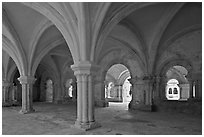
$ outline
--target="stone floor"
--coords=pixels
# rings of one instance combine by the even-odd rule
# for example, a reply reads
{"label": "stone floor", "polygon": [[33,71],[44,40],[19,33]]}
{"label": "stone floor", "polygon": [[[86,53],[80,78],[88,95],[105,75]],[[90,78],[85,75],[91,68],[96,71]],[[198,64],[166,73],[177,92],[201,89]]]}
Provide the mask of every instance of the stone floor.
{"label": "stone floor", "polygon": [[47,134],[51,135],[55,134],[62,135],[68,134],[75,135],[135,135],[154,135],[158,134],[167,135],[193,135],[202,134],[202,120],[201,116],[192,116],[185,114],[178,113],[156,112],[146,112],[136,111],[132,112],[127,110],[127,104],[118,103],[111,103],[110,107],[104,108],[95,108],[95,117],[98,123],[103,127],[92,130],[86,131],[86,132],[72,127],[76,119],[76,104],[60,104],[38,103],[34,103],[35,113],[32,113],[23,115],[18,113],[21,107],[6,107],[2,108],[2,135],[32,135]]}

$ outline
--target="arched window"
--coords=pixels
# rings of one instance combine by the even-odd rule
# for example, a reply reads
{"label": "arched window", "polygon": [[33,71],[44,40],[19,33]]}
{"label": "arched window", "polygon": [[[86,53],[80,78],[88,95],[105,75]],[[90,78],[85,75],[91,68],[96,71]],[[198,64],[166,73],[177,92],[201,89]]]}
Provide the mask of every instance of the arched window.
{"label": "arched window", "polygon": [[166,90],[166,98],[169,100],[179,100],[180,98],[180,89],[178,85],[179,84],[178,80],[174,79],[170,79],[167,83]]}

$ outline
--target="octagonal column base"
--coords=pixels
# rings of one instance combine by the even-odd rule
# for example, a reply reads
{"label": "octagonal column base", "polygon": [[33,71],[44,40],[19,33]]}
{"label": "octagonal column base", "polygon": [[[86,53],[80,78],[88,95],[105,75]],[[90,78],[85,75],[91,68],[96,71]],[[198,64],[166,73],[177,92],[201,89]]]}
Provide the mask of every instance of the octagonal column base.
{"label": "octagonal column base", "polygon": [[100,124],[96,122],[92,122],[84,123],[77,121],[74,123],[76,124],[71,127],[79,129],[85,131],[86,131],[94,129],[101,127],[101,124]]}
{"label": "octagonal column base", "polygon": [[21,114],[27,114],[35,112],[35,110],[34,109],[26,110],[21,109],[19,112]]}

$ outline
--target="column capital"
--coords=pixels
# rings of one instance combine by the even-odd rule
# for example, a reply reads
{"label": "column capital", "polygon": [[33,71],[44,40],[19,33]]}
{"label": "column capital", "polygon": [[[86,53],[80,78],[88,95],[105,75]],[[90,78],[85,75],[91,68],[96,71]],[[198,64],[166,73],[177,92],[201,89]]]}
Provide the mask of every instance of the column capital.
{"label": "column capital", "polygon": [[91,63],[88,61],[83,61],[81,62],[75,63],[75,64],[71,66],[71,68],[74,72],[75,75],[85,74],[89,75],[92,74],[96,74],[96,72],[101,68],[97,65],[95,65]]}
{"label": "column capital", "polygon": [[34,83],[36,79],[37,78],[35,78],[32,76],[21,76],[17,79],[19,80],[21,84],[34,84]]}
{"label": "column capital", "polygon": [[146,83],[153,82],[154,82],[155,78],[154,76],[150,75],[145,75],[143,78],[143,79]]}
{"label": "column capital", "polygon": [[156,82],[159,83],[161,81],[162,77],[160,76],[156,76],[154,77]]}
{"label": "column capital", "polygon": [[145,77],[140,77],[136,76],[133,78],[128,79],[129,81],[132,85],[137,84],[135,85],[139,84],[143,84],[144,82],[143,78]]}

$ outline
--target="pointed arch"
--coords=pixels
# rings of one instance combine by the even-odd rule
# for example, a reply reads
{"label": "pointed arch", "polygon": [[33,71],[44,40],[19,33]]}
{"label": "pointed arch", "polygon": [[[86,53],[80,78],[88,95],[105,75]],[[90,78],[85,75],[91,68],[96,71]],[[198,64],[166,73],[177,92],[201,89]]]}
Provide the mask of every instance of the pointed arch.
{"label": "pointed arch", "polygon": [[27,74],[27,62],[25,54],[23,50],[21,42],[18,35],[15,30],[11,23],[10,22],[6,12],[3,6],[3,9],[2,23],[3,21],[2,26],[2,44],[3,50],[5,50],[14,61],[16,64],[21,75],[23,75]]}
{"label": "pointed arch", "polygon": [[154,72],[153,71],[155,62],[157,57],[156,57],[158,53],[157,53],[159,46],[160,41],[164,33],[168,26],[171,21],[183,6],[186,3],[175,3],[175,5],[174,5],[168,9],[167,10],[160,21],[160,24],[157,26],[160,26],[155,33],[155,37],[150,47],[151,47],[149,51],[149,52],[151,51],[150,57],[149,59],[149,63],[153,63],[150,66],[150,73]]}
{"label": "pointed arch", "polygon": [[33,74],[32,71],[32,65],[33,65],[35,60],[34,57],[36,51],[37,45],[41,37],[46,30],[52,26],[54,25],[50,22],[52,21],[47,20],[43,20],[37,27],[36,25],[36,29],[34,29],[30,43],[31,47],[30,45],[31,48],[29,56],[30,58],[29,57],[29,62],[28,66],[29,68],[28,70],[32,72],[27,72],[32,75]]}
{"label": "pointed arch", "polygon": [[94,59],[96,53],[95,51],[97,50],[101,51],[101,49],[105,40],[116,24],[117,24],[123,19],[133,12],[134,11],[145,7],[148,6],[156,4],[157,3],[130,3],[126,5],[117,12],[113,12],[110,16],[109,14],[107,18],[103,24],[100,29],[100,35],[98,37],[95,45],[93,45],[94,52],[92,53],[91,58],[92,59]]}
{"label": "pointed arch", "polygon": [[[79,41],[77,33],[76,26],[75,18],[68,16],[70,17],[65,17],[54,7],[48,3],[39,3],[35,2],[33,3],[29,3],[23,2],[22,4],[26,5],[25,6],[29,7],[45,16],[46,17],[57,27],[62,34],[70,50],[73,57],[74,62],[79,62],[81,58],[79,47]],[[70,21],[65,21],[68,20]],[[68,10],[67,8],[66,10]]]}
{"label": "pointed arch", "polygon": [[48,48],[44,48],[39,54],[36,59],[33,60],[33,64],[31,70],[31,74],[34,75],[39,64],[43,58],[43,56],[44,58],[46,54],[50,52],[48,51],[50,51],[57,46],[65,42],[64,39],[65,38],[60,38],[62,39],[59,39],[55,41],[50,44],[48,44],[50,45],[46,47]]}
{"label": "pointed arch", "polygon": [[20,59],[22,58],[21,55],[19,55],[15,49],[13,44],[7,39],[9,38],[4,37],[4,36],[3,34],[3,39],[2,46],[3,50],[7,52],[9,55],[14,61],[15,62],[20,74],[21,75],[25,75],[26,73],[25,68],[24,70],[24,65],[22,64],[24,64],[22,60]]}

